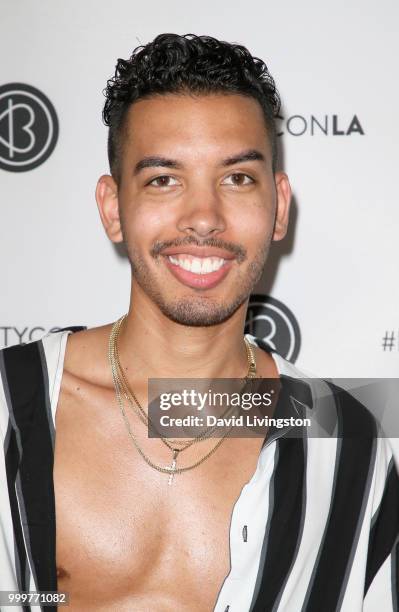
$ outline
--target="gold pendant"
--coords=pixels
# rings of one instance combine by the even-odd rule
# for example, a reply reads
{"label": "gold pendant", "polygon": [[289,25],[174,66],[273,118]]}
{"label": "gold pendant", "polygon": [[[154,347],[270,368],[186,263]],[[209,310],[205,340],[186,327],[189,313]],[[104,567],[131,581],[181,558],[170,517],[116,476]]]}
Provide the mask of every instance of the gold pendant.
{"label": "gold pendant", "polygon": [[171,473],[170,473],[168,481],[168,485],[171,485],[173,481],[174,476],[176,472],[176,467],[177,461],[176,461],[179,451],[178,449],[174,449],[173,453],[173,457],[171,467],[169,468]]}

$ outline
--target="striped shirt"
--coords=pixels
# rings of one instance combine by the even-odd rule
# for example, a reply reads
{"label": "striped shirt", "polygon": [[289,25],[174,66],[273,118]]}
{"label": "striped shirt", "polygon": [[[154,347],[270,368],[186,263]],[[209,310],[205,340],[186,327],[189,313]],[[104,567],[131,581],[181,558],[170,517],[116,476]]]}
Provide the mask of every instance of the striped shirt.
{"label": "striped shirt", "polygon": [[[330,398],[337,434],[328,438],[306,434],[293,437],[291,427],[270,428],[264,441],[253,476],[243,488],[232,512],[230,528],[230,571],[220,588],[213,612],[398,612],[399,530],[399,481],[388,439],[377,437],[375,421],[368,411],[347,392],[335,393],[333,384],[326,381],[315,381],[258,339],[248,335],[249,341],[272,354],[280,376],[281,385],[275,416],[295,416],[316,413],[321,396]],[[55,551],[55,509],[53,473],[55,418],[60,389],[66,343],[72,329],[46,335],[42,340],[4,349],[0,353],[0,433],[4,449],[0,456],[0,590],[29,591],[57,591]],[[30,607],[2,606],[1,611],[31,610]]]}

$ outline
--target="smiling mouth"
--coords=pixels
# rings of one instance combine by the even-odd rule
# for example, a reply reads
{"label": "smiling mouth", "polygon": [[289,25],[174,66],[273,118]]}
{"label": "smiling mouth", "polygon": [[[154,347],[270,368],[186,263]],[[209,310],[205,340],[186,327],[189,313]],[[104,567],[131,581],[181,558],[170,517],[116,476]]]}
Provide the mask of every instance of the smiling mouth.
{"label": "smiling mouth", "polygon": [[164,259],[167,266],[175,278],[183,284],[192,288],[203,290],[213,288],[225,278],[232,266],[234,260],[231,258],[227,259],[216,256],[199,257],[186,253],[164,255]]}
{"label": "smiling mouth", "polygon": [[203,275],[218,271],[226,262],[225,258],[215,257],[196,257],[188,254],[174,255],[168,255],[167,257],[172,264],[178,266],[182,269],[193,273]]}

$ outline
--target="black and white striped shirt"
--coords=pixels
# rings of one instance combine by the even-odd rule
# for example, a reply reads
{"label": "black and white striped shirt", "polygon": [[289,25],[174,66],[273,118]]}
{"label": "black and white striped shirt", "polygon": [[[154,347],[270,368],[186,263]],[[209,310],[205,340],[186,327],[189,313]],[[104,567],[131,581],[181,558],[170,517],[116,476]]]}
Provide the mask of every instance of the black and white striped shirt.
{"label": "black and white striped shirt", "polygon": [[[399,480],[388,440],[377,437],[374,418],[346,391],[337,399],[327,381],[324,390],[331,394],[338,431],[334,437],[326,438],[308,436],[290,437],[288,428],[270,429],[262,447],[255,473],[244,487],[233,509],[230,528],[230,553],[231,569],[220,588],[214,612],[398,612],[399,530]],[[4,449],[0,456],[0,590],[49,591],[57,589],[55,554],[55,509],[53,479],[55,416],[60,389],[67,336],[71,329],[46,335],[42,340],[0,351],[0,433]],[[271,353],[279,372],[282,386],[276,413],[297,416],[298,407],[309,414],[317,409],[318,393],[309,377],[257,339],[247,335],[249,340]],[[3,606],[2,611],[14,612],[23,608]],[[360,428],[362,435],[352,434]]]}

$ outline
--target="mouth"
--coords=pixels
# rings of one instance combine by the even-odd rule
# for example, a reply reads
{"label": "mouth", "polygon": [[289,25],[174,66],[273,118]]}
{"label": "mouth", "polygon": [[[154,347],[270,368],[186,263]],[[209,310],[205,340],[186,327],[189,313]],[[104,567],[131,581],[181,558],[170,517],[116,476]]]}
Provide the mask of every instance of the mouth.
{"label": "mouth", "polygon": [[220,283],[227,275],[231,269],[234,258],[230,253],[224,253],[224,257],[215,254],[199,256],[187,252],[181,253],[164,253],[163,258],[168,268],[177,280],[186,286],[198,289],[209,289],[214,287]]}

